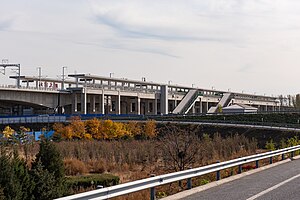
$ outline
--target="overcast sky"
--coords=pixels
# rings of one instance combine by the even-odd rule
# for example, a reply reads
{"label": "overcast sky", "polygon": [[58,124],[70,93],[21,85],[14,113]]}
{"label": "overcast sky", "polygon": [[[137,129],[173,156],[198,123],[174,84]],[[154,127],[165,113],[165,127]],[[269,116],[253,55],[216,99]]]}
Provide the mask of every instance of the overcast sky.
{"label": "overcast sky", "polygon": [[[86,73],[107,76],[112,72],[114,77],[141,80],[143,76],[149,81],[177,84],[211,89],[226,90],[269,95],[288,94],[300,93],[300,0],[294,0],[150,0],[0,0],[0,60],[7,59],[13,63],[21,63],[22,75],[38,75],[37,67],[42,67],[42,75],[50,77],[56,77],[62,73],[62,66],[67,66],[68,73]],[[1,80],[0,85],[7,82],[7,76],[0,75]],[[7,75],[13,73],[8,70]]]}

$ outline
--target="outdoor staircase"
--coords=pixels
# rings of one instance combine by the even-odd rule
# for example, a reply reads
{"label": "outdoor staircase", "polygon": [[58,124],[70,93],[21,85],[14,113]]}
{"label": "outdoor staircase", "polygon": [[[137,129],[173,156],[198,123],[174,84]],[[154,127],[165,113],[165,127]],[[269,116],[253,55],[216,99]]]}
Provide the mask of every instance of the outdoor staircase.
{"label": "outdoor staircase", "polygon": [[185,114],[189,112],[189,111],[196,101],[199,95],[199,91],[195,89],[191,89],[193,90],[189,90],[189,91],[184,97],[181,101],[173,111],[172,113],[175,114]]}
{"label": "outdoor staircase", "polygon": [[233,96],[232,93],[226,93],[224,94],[223,95],[223,96],[217,106],[214,106],[209,109],[207,113],[216,113],[219,106],[223,108],[223,107],[227,107],[229,104]]}

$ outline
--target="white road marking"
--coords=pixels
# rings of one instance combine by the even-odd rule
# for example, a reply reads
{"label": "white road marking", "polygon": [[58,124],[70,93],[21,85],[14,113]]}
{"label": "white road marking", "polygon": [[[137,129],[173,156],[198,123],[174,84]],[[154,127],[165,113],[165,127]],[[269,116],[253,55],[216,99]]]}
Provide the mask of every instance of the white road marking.
{"label": "white road marking", "polygon": [[253,200],[267,193],[271,192],[271,191],[276,189],[285,184],[299,177],[300,177],[300,174],[297,175],[286,180],[282,182],[267,189],[247,199],[248,200]]}

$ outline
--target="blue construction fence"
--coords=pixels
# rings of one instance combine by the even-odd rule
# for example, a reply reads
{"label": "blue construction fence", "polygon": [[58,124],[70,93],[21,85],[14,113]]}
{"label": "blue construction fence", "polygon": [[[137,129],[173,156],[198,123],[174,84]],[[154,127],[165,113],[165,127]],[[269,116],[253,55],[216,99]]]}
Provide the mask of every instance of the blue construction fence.
{"label": "blue construction fence", "polygon": [[15,143],[15,142],[19,143],[23,143],[25,141],[29,141],[34,142],[32,141],[37,141],[41,140],[42,136],[47,139],[51,139],[54,133],[54,131],[52,130],[50,131],[34,131],[26,132],[22,134],[17,133],[17,132],[13,134],[13,136],[6,138],[5,139],[4,135],[0,134],[0,144],[4,141],[11,143]]}
{"label": "blue construction fence", "polygon": [[25,134],[29,134],[27,135],[32,136],[35,141],[39,141],[40,140],[42,135],[44,135],[42,136],[48,139],[51,139],[54,133],[54,131],[52,130],[50,131],[34,131],[28,132]]}

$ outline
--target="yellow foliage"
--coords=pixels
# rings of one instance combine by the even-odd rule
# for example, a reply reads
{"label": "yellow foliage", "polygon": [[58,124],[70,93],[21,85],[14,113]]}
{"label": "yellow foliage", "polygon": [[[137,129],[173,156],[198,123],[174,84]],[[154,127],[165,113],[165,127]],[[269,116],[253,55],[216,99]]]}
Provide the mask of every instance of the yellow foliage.
{"label": "yellow foliage", "polygon": [[131,121],[133,122],[128,122],[126,125],[126,129],[128,132],[128,136],[132,137],[138,135],[140,135],[142,131],[141,125],[137,122],[135,121]]}
{"label": "yellow foliage", "polygon": [[84,135],[84,139],[91,140],[92,139],[92,135],[88,133],[87,133],[85,134]]}
{"label": "yellow foliage", "polygon": [[116,135],[114,123],[112,120],[105,120],[102,124],[102,130],[103,138],[106,139],[111,139],[116,138],[117,135]]}
{"label": "yellow foliage", "polygon": [[149,138],[152,138],[156,137],[157,133],[156,128],[156,124],[155,120],[148,120],[145,125],[144,129],[145,133],[145,136]]}
{"label": "yellow foliage", "polygon": [[64,127],[65,126],[61,123],[55,123],[53,126],[53,131],[54,129],[55,133],[60,134],[62,134]]}
{"label": "yellow foliage", "polygon": [[72,118],[70,125],[69,125],[73,132],[73,138],[77,138],[79,139],[84,138],[85,132],[85,126],[84,122],[79,119],[81,118]]}
{"label": "yellow foliage", "polygon": [[133,137],[142,133],[148,138],[152,138],[156,136],[156,125],[155,121],[151,120],[146,122],[146,124],[142,127],[141,123],[136,122],[122,123],[118,122],[114,122],[111,120],[106,120],[102,121],[95,118],[84,122],[77,118],[73,118],[70,124],[66,126],[62,124],[54,124],[53,128],[56,134],[60,134],[64,138],[69,140],[72,139],[98,139],[96,140],[105,139],[117,139],[127,137]]}
{"label": "yellow foliage", "polygon": [[3,131],[3,134],[5,138],[10,138],[15,131],[10,127],[8,126],[6,126]]}
{"label": "yellow foliage", "polygon": [[23,126],[21,126],[20,129],[20,131],[24,133],[25,132],[29,132],[30,130],[30,128],[27,128]]}
{"label": "yellow foliage", "polygon": [[103,139],[103,135],[102,137],[100,130],[101,125],[101,121],[95,118],[94,119],[88,120],[85,122],[86,132],[86,133],[90,134],[93,138],[98,139]]}
{"label": "yellow foliage", "polygon": [[61,123],[55,123],[53,126],[53,128],[55,132],[55,134],[60,135],[62,136],[60,137],[67,139],[67,140],[71,140],[73,137],[73,131],[71,126],[65,126]]}
{"label": "yellow foliage", "polygon": [[125,136],[125,135],[129,135],[129,133],[126,129],[126,126],[122,123],[116,122],[115,121],[114,126],[115,130],[114,128],[116,134],[116,138],[121,138]]}
{"label": "yellow foliage", "polygon": [[71,127],[69,126],[65,126],[62,130],[61,135],[62,137],[68,140],[71,140],[73,137],[73,131]]}

